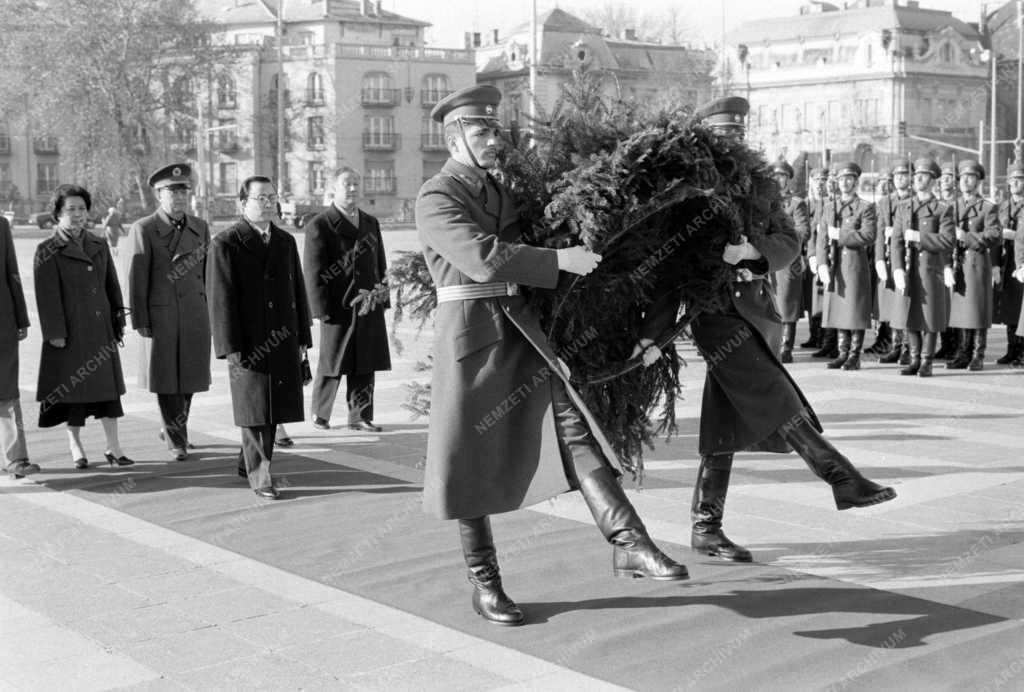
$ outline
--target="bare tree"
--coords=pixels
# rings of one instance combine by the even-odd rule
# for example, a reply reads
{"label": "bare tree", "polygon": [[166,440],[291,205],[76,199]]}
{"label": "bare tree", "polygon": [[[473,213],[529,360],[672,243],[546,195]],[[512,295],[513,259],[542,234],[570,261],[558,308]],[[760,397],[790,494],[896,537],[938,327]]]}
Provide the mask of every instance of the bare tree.
{"label": "bare tree", "polygon": [[589,23],[602,30],[605,35],[622,38],[629,29],[633,31],[638,39],[672,45],[682,45],[691,34],[683,21],[681,10],[676,6],[671,6],[664,11],[643,13],[635,6],[619,0],[607,0],[598,6],[589,4],[580,6],[570,11]]}

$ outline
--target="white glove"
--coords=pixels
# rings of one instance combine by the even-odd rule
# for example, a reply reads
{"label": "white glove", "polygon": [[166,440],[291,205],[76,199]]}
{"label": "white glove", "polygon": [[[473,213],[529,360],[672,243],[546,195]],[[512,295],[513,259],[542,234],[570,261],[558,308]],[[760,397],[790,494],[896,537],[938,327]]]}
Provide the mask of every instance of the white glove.
{"label": "white glove", "polygon": [[818,262],[816,255],[810,255],[808,258],[808,264],[810,269],[812,273],[817,274],[817,270]]}
{"label": "white glove", "polygon": [[993,286],[997,287],[1001,285],[1002,281],[1002,274],[1001,267],[994,267],[992,270],[992,278]]}
{"label": "white glove", "polygon": [[829,226],[827,231],[829,240],[839,240],[840,234],[840,228],[833,226]]}
{"label": "white glove", "polygon": [[655,364],[663,355],[659,347],[651,339],[643,338],[635,345],[630,357],[631,359],[636,357],[642,353],[642,361],[645,368]]}
{"label": "white glove", "polygon": [[822,284],[827,287],[829,285],[831,278],[830,272],[828,266],[824,265],[820,265],[817,271],[818,277]]}
{"label": "white glove", "polygon": [[1005,240],[1014,240],[1016,235],[1016,231],[1011,229],[1004,228],[1002,231],[1002,238]]}
{"label": "white glove", "polygon": [[886,226],[884,230],[884,239],[887,241],[891,239],[894,230],[894,226]]}
{"label": "white glove", "polygon": [[1019,282],[1024,283],[1024,266],[1017,268],[1013,274],[1013,277]]}
{"label": "white glove", "polygon": [[573,247],[557,249],[557,261],[559,270],[579,275],[586,275],[593,271],[601,261],[602,257],[600,254],[594,253],[584,246],[571,246]]}
{"label": "white glove", "polygon": [[967,233],[958,227],[956,230],[956,240],[960,242],[964,241],[966,237]]}
{"label": "white glove", "polygon": [[920,232],[916,230],[910,230],[904,231],[904,238],[905,242],[920,242]]}
{"label": "white glove", "polygon": [[947,288],[953,288],[955,285],[955,277],[954,272],[952,267],[946,266],[943,270],[943,281]]}
{"label": "white glove", "polygon": [[901,293],[905,293],[906,289],[906,274],[904,269],[893,269],[893,278],[896,289]]}
{"label": "white glove", "polygon": [[886,264],[883,260],[878,260],[875,264],[876,272],[880,280],[887,281],[888,277],[888,270]]}

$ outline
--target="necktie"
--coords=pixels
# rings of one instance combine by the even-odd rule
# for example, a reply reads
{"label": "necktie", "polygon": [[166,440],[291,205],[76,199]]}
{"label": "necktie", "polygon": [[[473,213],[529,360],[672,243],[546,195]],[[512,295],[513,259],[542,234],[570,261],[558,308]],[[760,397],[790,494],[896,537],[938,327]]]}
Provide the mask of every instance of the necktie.
{"label": "necktie", "polygon": [[269,243],[269,231],[265,231],[267,232],[262,232],[260,233],[262,242],[266,247]]}
{"label": "necktie", "polygon": [[181,239],[181,237],[186,225],[186,220],[183,216],[181,219],[172,219],[171,223],[173,231],[170,247],[171,254],[173,255],[176,251]]}

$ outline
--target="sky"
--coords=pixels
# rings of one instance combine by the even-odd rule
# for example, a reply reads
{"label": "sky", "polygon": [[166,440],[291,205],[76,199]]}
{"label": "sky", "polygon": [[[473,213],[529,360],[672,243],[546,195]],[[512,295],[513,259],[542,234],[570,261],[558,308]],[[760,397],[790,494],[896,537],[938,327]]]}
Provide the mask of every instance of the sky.
{"label": "sky", "polygon": [[[383,9],[432,23],[433,27],[427,30],[428,44],[439,47],[462,48],[464,32],[477,31],[482,33],[497,28],[500,36],[506,30],[529,20],[533,0],[382,0]],[[612,0],[611,4],[635,8],[641,13],[660,14],[672,6],[679,7],[682,16],[692,20],[687,32],[688,41],[697,46],[719,44],[724,22],[726,30],[746,20],[775,16],[797,15],[800,5],[807,4],[808,0]],[[921,0],[921,7],[951,11],[965,21],[977,22],[984,4],[981,0]],[[539,14],[558,7],[570,12],[586,7],[599,8],[609,4],[609,0],[536,0]],[[1003,2],[988,2],[992,10]],[[842,4],[842,0],[832,0],[832,4]]]}

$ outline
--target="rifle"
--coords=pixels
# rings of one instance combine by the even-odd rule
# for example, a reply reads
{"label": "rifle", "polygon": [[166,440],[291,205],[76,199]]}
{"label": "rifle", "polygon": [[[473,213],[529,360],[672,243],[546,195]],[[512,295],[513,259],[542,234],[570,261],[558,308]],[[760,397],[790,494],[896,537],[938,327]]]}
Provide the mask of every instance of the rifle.
{"label": "rifle", "polygon": [[[954,274],[954,284],[953,291],[961,295],[965,294],[965,282],[963,266],[965,247],[964,243],[960,240],[956,239],[953,250],[952,267]],[[967,219],[960,220],[959,195],[960,191],[958,188],[954,197],[954,217],[959,229],[967,233]],[[954,153],[953,158],[953,169],[957,172],[957,163],[956,156]]]}
{"label": "rifle", "polygon": [[[829,282],[826,291],[834,291],[836,280],[836,269],[839,259],[839,245],[837,240],[829,239],[829,249],[826,258],[829,271]],[[830,203],[832,206],[832,219],[836,228],[840,227],[841,221],[841,217],[838,194],[833,194],[833,190],[830,183]]]}
{"label": "rifle", "polygon": [[[909,280],[911,272],[914,246],[912,245],[913,241],[909,241],[905,239],[905,251],[904,262],[905,272]],[[916,211],[914,207],[916,192],[911,195],[910,207],[911,211],[910,218],[910,229],[916,231]],[[911,161],[911,177],[913,180],[914,172],[913,163]]]}

